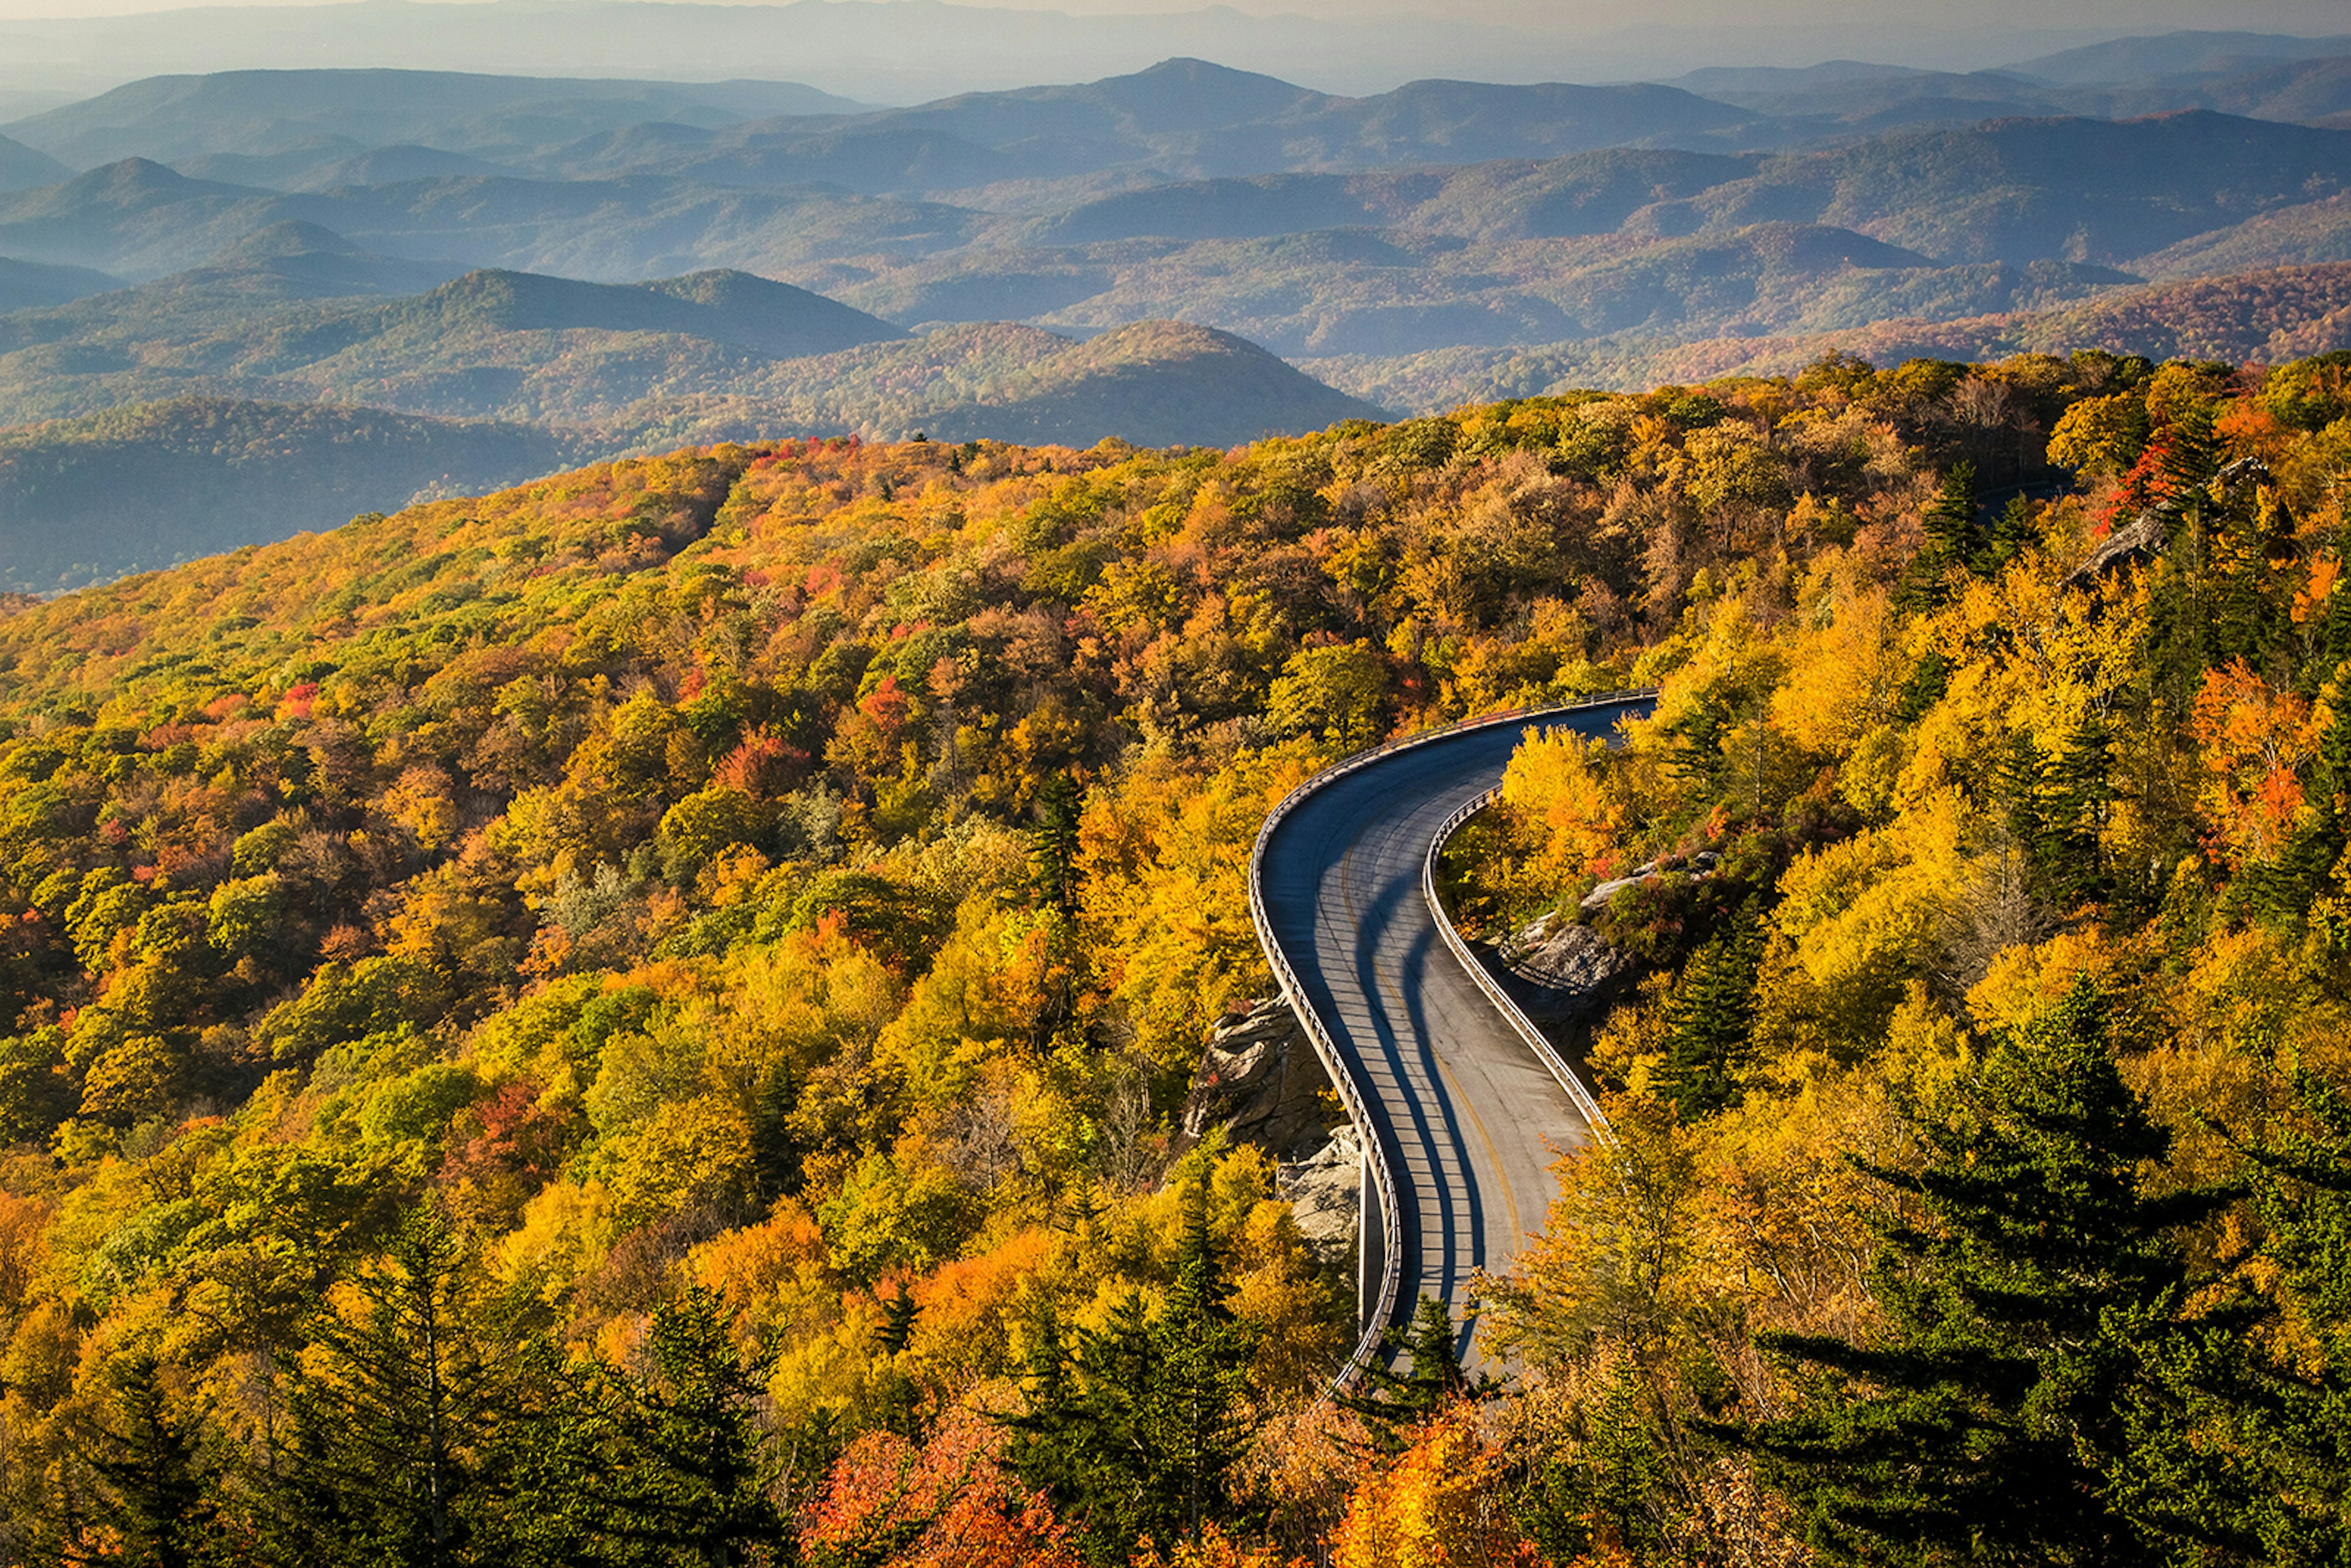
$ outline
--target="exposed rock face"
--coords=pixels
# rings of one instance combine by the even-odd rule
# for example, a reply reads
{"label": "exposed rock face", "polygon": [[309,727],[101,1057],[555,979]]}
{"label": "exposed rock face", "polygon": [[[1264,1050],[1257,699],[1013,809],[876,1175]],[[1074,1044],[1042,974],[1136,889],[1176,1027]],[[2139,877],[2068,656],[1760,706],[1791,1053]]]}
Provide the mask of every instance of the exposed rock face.
{"label": "exposed rock face", "polygon": [[[1637,885],[1660,874],[1660,862],[1651,862],[1636,867],[1625,876],[1601,883],[1580,901],[1578,908],[1583,914],[1596,914],[1604,909],[1617,892]],[[1702,851],[1689,857],[1687,863],[1696,876],[1710,875],[1718,858],[1711,851]]]}
{"label": "exposed rock face", "polygon": [[1545,915],[1514,936],[1502,950],[1503,960],[1516,982],[1515,998],[1532,1020],[1546,1025],[1573,1025],[1599,1009],[1635,966],[1631,957],[1610,945],[1592,928]]}
{"label": "exposed rock face", "polygon": [[1213,1032],[1185,1104],[1175,1151],[1179,1155],[1221,1127],[1229,1142],[1252,1144],[1275,1158],[1278,1193],[1290,1201],[1302,1236],[1320,1256],[1335,1262],[1353,1247],[1360,1200],[1361,1137],[1328,1099],[1328,1074],[1286,1001],[1276,996],[1228,1017]]}
{"label": "exposed rock face", "polygon": [[2142,513],[2124,527],[2115,529],[2088,559],[2068,575],[2062,586],[2069,589],[2085,586],[2129,562],[2150,560],[2159,553],[2163,539],[2162,519],[2152,513]]}
{"label": "exposed rock face", "polygon": [[[2153,509],[2137,514],[2131,521],[2115,529],[2092,555],[2064,580],[2064,589],[2084,587],[2126,565],[2150,561],[2161,554],[2165,547],[2167,517],[2160,512]],[[2224,496],[2242,486],[2269,484],[2273,478],[2272,471],[2260,456],[2245,456],[2229,463],[2213,477],[2212,487]]]}
{"label": "exposed rock face", "polygon": [[1305,1242],[1325,1259],[1344,1257],[1355,1244],[1361,1207],[1362,1148],[1360,1134],[1351,1124],[1334,1131],[1321,1150],[1307,1159],[1278,1166],[1277,1191],[1291,1202],[1293,1218]]}
{"label": "exposed rock face", "polygon": [[1302,1158],[1317,1151],[1327,1139],[1325,1091],[1330,1088],[1328,1077],[1286,1001],[1278,998],[1252,1003],[1245,1012],[1229,1016],[1214,1030],[1185,1105],[1176,1148],[1178,1155],[1199,1143],[1214,1126],[1224,1126],[1230,1141],[1252,1143],[1278,1158]]}

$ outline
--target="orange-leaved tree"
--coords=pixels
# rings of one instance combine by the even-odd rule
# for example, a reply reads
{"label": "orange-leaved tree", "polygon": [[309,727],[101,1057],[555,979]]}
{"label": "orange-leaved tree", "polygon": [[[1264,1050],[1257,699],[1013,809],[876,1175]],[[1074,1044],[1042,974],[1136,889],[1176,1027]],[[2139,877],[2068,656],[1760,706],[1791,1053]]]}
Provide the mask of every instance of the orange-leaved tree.
{"label": "orange-leaved tree", "polygon": [[1542,1559],[1514,1524],[1508,1511],[1500,1444],[1486,1432],[1479,1412],[1466,1406],[1431,1419],[1387,1470],[1368,1476],[1357,1488],[1332,1545],[1334,1568],[1536,1568]]}

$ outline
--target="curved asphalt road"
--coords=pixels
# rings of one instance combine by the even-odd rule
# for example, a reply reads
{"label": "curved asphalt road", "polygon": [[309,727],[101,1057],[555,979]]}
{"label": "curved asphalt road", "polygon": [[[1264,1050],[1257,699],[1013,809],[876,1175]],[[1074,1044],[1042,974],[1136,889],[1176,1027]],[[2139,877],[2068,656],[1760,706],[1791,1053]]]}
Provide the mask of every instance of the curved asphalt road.
{"label": "curved asphalt road", "polygon": [[[1423,869],[1435,834],[1456,810],[1495,786],[1530,725],[1610,737],[1621,717],[1646,712],[1655,699],[1643,697],[1447,735],[1392,752],[1315,788],[1271,829],[1263,847],[1259,882],[1271,933],[1361,1092],[1396,1181],[1402,1243],[1395,1316],[1406,1320],[1424,1293],[1447,1301],[1459,1321],[1475,1270],[1506,1270],[1546,1219],[1555,1151],[1586,1144],[1593,1131],[1563,1089],[1443,942],[1423,893]],[[1377,1247],[1382,1225],[1367,1215],[1366,1246]],[[1479,1362],[1465,1324],[1461,1348],[1471,1365]]]}

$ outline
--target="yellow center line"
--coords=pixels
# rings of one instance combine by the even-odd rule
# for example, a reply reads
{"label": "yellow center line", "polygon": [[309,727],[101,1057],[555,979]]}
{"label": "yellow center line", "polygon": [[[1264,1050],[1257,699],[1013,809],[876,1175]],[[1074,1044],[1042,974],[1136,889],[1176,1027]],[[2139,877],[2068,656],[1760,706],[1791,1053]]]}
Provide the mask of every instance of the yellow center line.
{"label": "yellow center line", "polygon": [[1437,1056],[1437,1066],[1470,1123],[1486,1152],[1489,1167],[1493,1173],[1493,1185],[1499,1188],[1509,1222],[1509,1234],[1513,1239],[1513,1248],[1523,1234],[1514,1191],[1499,1157],[1498,1149],[1469,1098],[1462,1090],[1458,1081],[1441,1056]]}
{"label": "yellow center line", "polygon": [[[1431,1040],[1429,1055],[1468,1121],[1485,1152],[1508,1218],[1513,1249],[1523,1234],[1515,1192],[1491,1135],[1459,1082]],[[1341,901],[1350,919],[1350,929],[1361,930],[1362,923],[1353,893],[1352,854],[1343,854],[1339,864]],[[1372,962],[1372,978],[1395,1006],[1399,1021],[1409,1019],[1411,1009],[1394,978],[1383,972],[1375,955]]]}

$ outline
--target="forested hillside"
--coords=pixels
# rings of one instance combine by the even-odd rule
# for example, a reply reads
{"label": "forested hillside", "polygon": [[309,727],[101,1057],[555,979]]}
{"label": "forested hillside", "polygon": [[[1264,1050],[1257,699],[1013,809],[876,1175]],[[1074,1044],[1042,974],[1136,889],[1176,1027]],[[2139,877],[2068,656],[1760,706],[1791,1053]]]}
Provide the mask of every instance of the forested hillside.
{"label": "forested hillside", "polygon": [[[2351,1211],[2345,935],[2351,592],[2340,580],[2351,358],[2252,369],[2086,352],[1976,365],[1827,359],[1792,377],[1527,400],[1216,451],[771,440],[611,463],[0,612],[0,1555],[12,1562],[1419,1564],[2334,1561],[2351,1522],[2339,1257]],[[1352,1261],[1301,1233],[1273,1151],[1176,1124],[1211,1029],[1267,989],[1244,874],[1266,809],[1336,752],[1451,718],[1640,683],[1663,692],[1615,752],[1530,734],[1495,811],[1456,841],[1447,894],[1474,930],[1573,936],[1616,979],[1574,1046],[1617,1135],[1564,1161],[1545,1240],[1486,1309],[1520,1370],[1504,1388],[1468,1385],[1437,1323],[1346,1401],[1321,1402],[1353,1314]]]}
{"label": "forested hillside", "polygon": [[[335,526],[357,513],[493,486],[563,464],[692,441],[812,431],[1091,443],[1111,436],[1159,446],[1235,443],[1381,413],[1229,335],[1170,322],[1140,323],[1081,342],[1019,324],[947,329],[910,340],[875,322],[881,341],[784,360],[715,339],[774,329],[760,319],[671,322],[714,334],[550,324],[503,309],[538,284],[588,294],[601,317],[611,295],[632,307],[647,290],[478,275],[378,313],[353,344],[334,319],[280,324],[235,350],[223,333],[178,351],[144,344],[89,377],[56,374],[52,345],[0,354],[0,382],[51,413],[108,403],[99,386],[130,396],[201,391],[0,432],[0,591],[57,591],[212,552]],[[671,279],[672,288],[794,290],[750,277]],[[392,408],[352,406],[344,397],[368,396]]]}
{"label": "forested hillside", "polygon": [[[674,83],[404,71],[240,71],[152,78],[8,123],[0,143],[0,428],[120,412],[130,426],[170,424],[150,403],[330,404],[352,412],[252,416],[313,437],[271,450],[264,502],[204,484],[151,531],[78,480],[0,490],[0,531],[40,541],[0,568],[0,584],[45,591],[402,505],[413,496],[494,486],[535,465],[423,455],[486,443],[419,420],[493,421],[580,461],[720,441],[833,435],[1226,446],[1349,419],[1434,413],[1468,402],[1798,371],[1828,353],[1979,360],[2079,349],[2273,363],[2351,344],[2340,274],[2351,265],[2351,142],[2340,42],[2211,35],[2058,61],[2053,69],[1955,76],[1844,62],[1792,72],[1724,68],[1681,85],[1423,81],[1350,98],[1186,57],[1100,79],[871,109],[788,82]],[[401,429],[402,454],[350,468],[329,432]],[[35,472],[73,432],[12,434]],[[172,450],[162,440],[120,450],[145,472]]]}
{"label": "forested hillside", "polygon": [[599,443],[547,430],[490,421],[433,419],[328,405],[270,405],[221,399],[184,398],[0,432],[0,591],[54,591],[337,523],[362,510],[507,482],[596,455]]}
{"label": "forested hillside", "polygon": [[[1724,377],[1792,374],[1826,356],[1845,354],[1887,364],[1916,357],[1988,361],[2022,353],[2062,354],[2098,347],[2158,360],[2179,358],[2275,363],[2337,350],[2351,335],[2351,262],[2339,261],[2109,289],[2085,302],[1948,319],[1906,317],[1844,329],[1787,335],[1740,335],[1674,344],[1641,332],[1531,350],[1459,349],[1386,359],[1365,356],[1306,358],[1303,366],[1359,396],[1405,408],[1510,396],[1544,395],[1583,385],[1629,386]],[[2030,274],[1992,267],[1986,281],[1998,291],[2028,294],[2032,287]]]}

